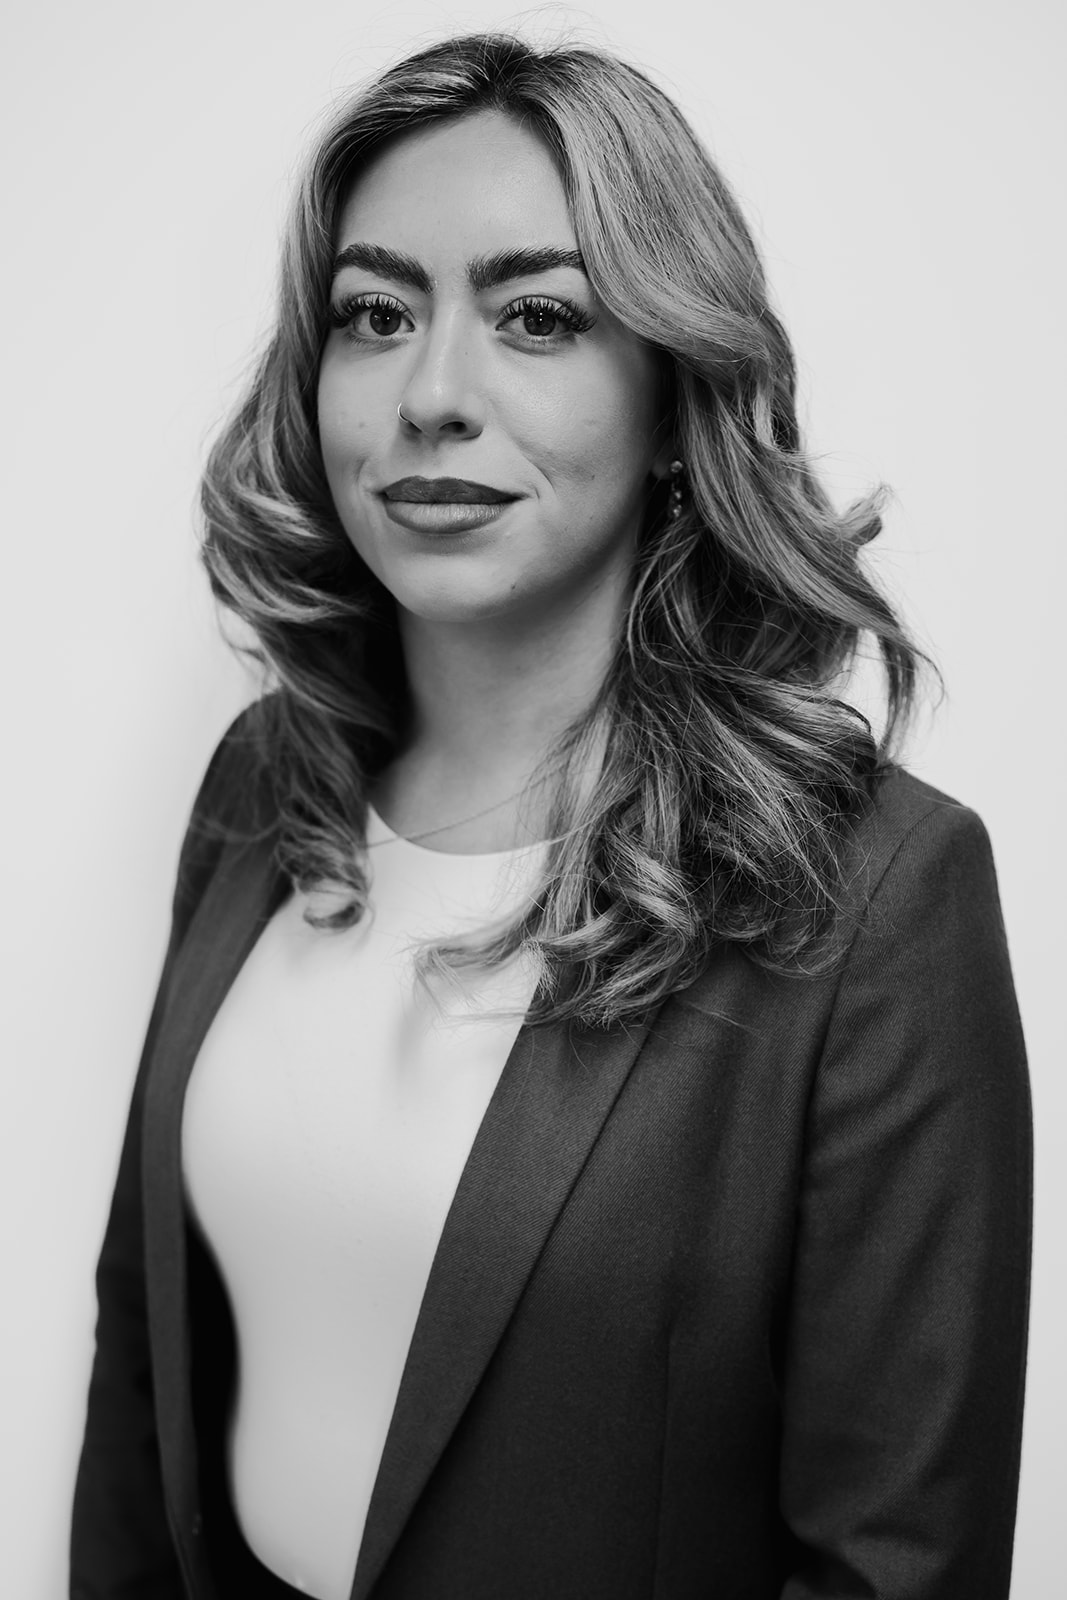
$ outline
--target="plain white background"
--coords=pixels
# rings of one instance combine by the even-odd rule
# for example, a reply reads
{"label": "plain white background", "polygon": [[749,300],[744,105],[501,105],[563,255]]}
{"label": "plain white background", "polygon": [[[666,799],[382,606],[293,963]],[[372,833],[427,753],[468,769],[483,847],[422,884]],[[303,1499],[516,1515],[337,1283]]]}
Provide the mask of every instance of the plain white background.
{"label": "plain white background", "polygon": [[41,0],[7,19],[3,72],[3,425],[5,1036],[0,1123],[4,1296],[0,1333],[0,1570],[5,1594],[52,1600],[64,1594],[69,1507],[92,1347],[92,1281],[132,1078],[162,953],[176,850],[209,749],[250,689],[221,643],[195,555],[193,508],[199,462],[268,318],[279,219],[295,161],[320,113],[349,85],[430,37],[521,20],[540,38],[567,26],[645,66],[681,103],[731,179],[762,243],[776,299],[798,350],[807,433],[839,498],[884,478],[896,494],[874,562],[944,669],[950,700],[916,731],[909,764],[981,812],[992,835],[1032,1067],[1038,1150],[1038,1201],[1029,1394],[1013,1600],[1045,1600],[1061,1590],[1060,1523],[1066,1494],[1064,1386],[1067,1099],[1062,1068],[1064,774],[1059,652],[1063,611],[1064,262],[1062,80],[1064,13],[1052,0],[756,0],[598,4],[521,13],[491,3],[355,5],[326,0],[191,0],[168,8],[133,0]]}

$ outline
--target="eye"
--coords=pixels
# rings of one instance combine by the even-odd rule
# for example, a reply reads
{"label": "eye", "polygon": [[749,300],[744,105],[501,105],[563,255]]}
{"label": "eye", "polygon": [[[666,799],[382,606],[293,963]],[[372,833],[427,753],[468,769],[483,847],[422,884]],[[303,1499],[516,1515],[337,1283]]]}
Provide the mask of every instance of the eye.
{"label": "eye", "polygon": [[508,305],[503,311],[501,325],[521,321],[524,342],[546,345],[563,343],[592,327],[596,319],[569,300],[540,297],[525,297]]}
{"label": "eye", "polygon": [[331,325],[345,332],[349,337],[368,343],[382,343],[391,341],[394,336],[403,330],[400,325],[408,314],[402,304],[382,294],[350,294],[330,306],[329,315]]}

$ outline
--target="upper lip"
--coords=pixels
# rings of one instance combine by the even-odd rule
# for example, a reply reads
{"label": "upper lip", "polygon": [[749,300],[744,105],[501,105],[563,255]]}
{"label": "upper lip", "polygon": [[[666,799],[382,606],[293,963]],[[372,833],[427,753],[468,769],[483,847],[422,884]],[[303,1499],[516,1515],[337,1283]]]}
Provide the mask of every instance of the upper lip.
{"label": "upper lip", "polygon": [[382,492],[387,499],[428,503],[444,502],[478,504],[485,503],[502,503],[519,497],[478,482],[451,477],[429,478],[418,476],[408,476],[389,484]]}

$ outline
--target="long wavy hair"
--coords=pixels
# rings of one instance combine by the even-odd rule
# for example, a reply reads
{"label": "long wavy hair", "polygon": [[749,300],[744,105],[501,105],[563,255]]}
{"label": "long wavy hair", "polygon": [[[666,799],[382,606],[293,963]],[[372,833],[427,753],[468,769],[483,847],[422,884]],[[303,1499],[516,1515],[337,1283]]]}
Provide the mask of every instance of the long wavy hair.
{"label": "long wavy hair", "polygon": [[[570,1017],[595,1027],[634,1018],[693,979],[716,945],[734,943],[775,971],[820,971],[837,958],[850,837],[914,697],[920,655],[861,563],[860,550],[880,529],[883,488],[842,512],[833,507],[802,447],[795,407],[795,364],[788,337],[772,308],[755,242],[725,181],[675,105],[637,68],[586,46],[538,50],[517,37],[493,33],[454,38],[421,50],[383,73],[346,104],[314,147],[299,182],[284,242],[277,323],[245,396],[213,446],[202,483],[203,554],[215,596],[252,630],[252,648],[277,690],[259,706],[257,748],[270,786],[279,862],[299,889],[331,888],[309,919],[334,928],[358,923],[367,905],[366,813],[369,781],[403,747],[409,707],[393,599],[353,550],[330,499],[317,434],[316,385],[325,336],[336,225],[353,178],[390,137],[488,108],[512,115],[544,140],[557,165],[593,289],[618,319],[664,355],[676,452],[685,465],[682,514],[669,516],[667,484],[650,490],[636,553],[626,621],[598,696],[545,757],[557,775],[545,872],[522,912],[474,937],[423,947],[420,970],[446,972],[536,953],[541,975],[527,1019],[532,1025]],[[882,737],[834,691],[865,638],[875,641],[885,670],[886,716]]]}

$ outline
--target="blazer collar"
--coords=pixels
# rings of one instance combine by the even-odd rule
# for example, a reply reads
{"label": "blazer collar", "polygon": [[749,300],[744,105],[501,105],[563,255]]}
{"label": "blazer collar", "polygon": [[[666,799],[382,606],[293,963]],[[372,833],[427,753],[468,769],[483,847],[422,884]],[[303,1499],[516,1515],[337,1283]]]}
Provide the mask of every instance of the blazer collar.
{"label": "blazer collar", "polygon": [[[539,1254],[646,1039],[651,1017],[640,1026],[599,1032],[567,1025],[520,1029],[487,1108],[445,1222],[415,1327],[368,1511],[350,1599],[367,1600],[507,1326]],[[146,1089],[142,1168],[148,1310],[161,1455],[167,1492],[182,1539],[198,1530],[196,1451],[189,1386],[190,1350],[180,1124],[186,1083],[209,1026],[257,938],[288,892],[268,838],[228,851],[204,895],[176,960]]]}

